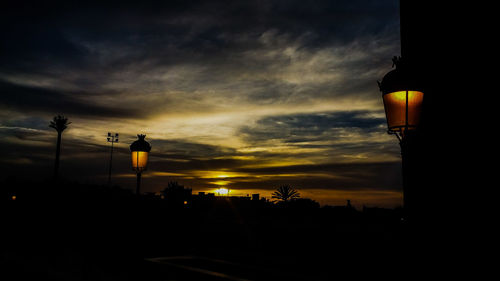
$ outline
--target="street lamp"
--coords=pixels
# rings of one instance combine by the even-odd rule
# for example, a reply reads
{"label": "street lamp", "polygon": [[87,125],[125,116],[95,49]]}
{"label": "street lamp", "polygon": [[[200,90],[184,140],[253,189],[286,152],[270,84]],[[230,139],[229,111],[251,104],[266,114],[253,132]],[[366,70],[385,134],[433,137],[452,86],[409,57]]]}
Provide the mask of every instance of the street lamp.
{"label": "street lamp", "polygon": [[404,62],[400,57],[393,57],[393,65],[397,67],[386,74],[381,82],[379,82],[379,87],[382,94],[387,121],[389,134],[395,134],[401,143],[404,137],[413,131],[416,131],[419,126],[424,94],[412,70]]}
{"label": "street lamp", "polygon": [[403,202],[406,214],[408,215],[413,207],[413,194],[417,186],[415,186],[417,169],[415,162],[416,146],[416,139],[420,123],[424,96],[424,92],[418,80],[418,73],[405,61],[400,57],[393,57],[393,66],[397,67],[386,74],[381,82],[378,82],[382,95],[387,121],[389,134],[394,134],[398,138],[401,149],[403,172]]}
{"label": "street lamp", "polygon": [[109,132],[108,131],[107,141],[110,142],[111,142],[111,146],[110,161],[109,168],[108,181],[108,185],[112,184],[111,183],[111,179],[112,163],[113,149],[113,145],[114,143],[119,141],[119,133],[113,134]]}
{"label": "street lamp", "polygon": [[138,134],[138,139],[130,145],[131,154],[132,162],[132,166],[133,170],[137,172],[137,181],[136,194],[139,195],[140,187],[141,175],[144,170],[146,170],[148,161],[148,155],[151,149],[151,145],[145,140],[146,135]]}

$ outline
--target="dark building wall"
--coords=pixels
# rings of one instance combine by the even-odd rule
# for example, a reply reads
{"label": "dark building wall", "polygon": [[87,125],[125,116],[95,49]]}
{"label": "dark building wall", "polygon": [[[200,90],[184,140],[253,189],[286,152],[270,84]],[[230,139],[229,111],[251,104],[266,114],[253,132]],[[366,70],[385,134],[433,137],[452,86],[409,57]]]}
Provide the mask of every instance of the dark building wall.
{"label": "dark building wall", "polygon": [[463,107],[466,96],[471,94],[466,86],[469,82],[466,75],[471,72],[467,63],[472,51],[463,48],[467,41],[472,40],[472,34],[464,27],[472,24],[466,14],[460,14],[456,12],[458,4],[444,3],[437,1],[415,1],[401,0],[401,30],[402,54],[410,59],[424,85],[425,95],[421,131],[412,150],[412,159],[410,176],[413,182],[413,199],[420,218],[444,229],[447,222],[459,216],[457,210],[460,204],[457,198],[460,187],[465,184],[464,177],[471,171],[463,170],[467,163],[465,152],[471,144],[464,141],[467,135],[472,135],[470,128],[464,120],[472,112],[472,108]]}

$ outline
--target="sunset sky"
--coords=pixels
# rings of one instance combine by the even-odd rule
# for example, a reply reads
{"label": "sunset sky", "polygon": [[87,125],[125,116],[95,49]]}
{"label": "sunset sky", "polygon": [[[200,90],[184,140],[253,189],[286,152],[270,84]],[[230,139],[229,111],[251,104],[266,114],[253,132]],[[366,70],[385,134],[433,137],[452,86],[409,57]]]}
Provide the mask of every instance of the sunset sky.
{"label": "sunset sky", "polygon": [[120,141],[115,147],[113,158],[113,183],[129,189],[135,189],[135,173],[131,170],[129,146],[141,132],[152,145],[148,170],[143,175],[142,191],[150,192],[160,191],[172,180],[198,191],[212,191],[222,186],[229,188],[234,196],[258,193],[266,197],[280,185],[289,184],[303,195],[324,204],[339,205],[350,199],[354,205],[392,207],[402,205],[400,148],[395,137],[388,135],[381,95],[376,84],[392,67],[391,57],[400,54],[398,1],[166,1],[162,4],[120,1],[113,5],[57,3],[34,6],[13,4],[2,8],[0,19],[0,113],[1,181],[11,175],[33,180],[42,180],[52,177],[57,133],[47,125],[54,115],[64,114],[72,123],[63,134],[60,171],[64,178],[84,183],[107,183],[110,146],[106,141],[107,132],[120,133]]}

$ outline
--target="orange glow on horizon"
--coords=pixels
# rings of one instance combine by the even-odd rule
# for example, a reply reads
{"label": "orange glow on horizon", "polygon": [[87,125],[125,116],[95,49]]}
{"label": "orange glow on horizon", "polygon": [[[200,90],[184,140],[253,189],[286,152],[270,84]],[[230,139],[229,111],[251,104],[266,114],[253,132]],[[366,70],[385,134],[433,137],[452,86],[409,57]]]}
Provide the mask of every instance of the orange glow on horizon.
{"label": "orange glow on horizon", "polygon": [[209,182],[209,183],[221,186],[224,186],[229,184],[233,182],[231,182],[226,180],[219,180],[221,181]]}
{"label": "orange glow on horizon", "polygon": [[222,179],[238,177],[246,177],[250,175],[251,174],[246,173],[234,172],[223,170],[197,170],[192,172],[196,175],[196,177],[208,179]]}

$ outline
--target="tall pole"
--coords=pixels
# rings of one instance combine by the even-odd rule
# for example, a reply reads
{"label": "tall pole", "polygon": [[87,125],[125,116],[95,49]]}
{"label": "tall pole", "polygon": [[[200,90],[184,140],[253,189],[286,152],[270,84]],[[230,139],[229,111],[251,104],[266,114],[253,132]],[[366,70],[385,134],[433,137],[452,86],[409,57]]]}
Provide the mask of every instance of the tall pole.
{"label": "tall pole", "polygon": [[[408,89],[406,92],[406,103],[405,114],[406,126],[400,142],[402,159],[403,203],[406,220],[413,221],[417,220],[416,216],[419,212],[421,203],[418,197],[418,179],[419,181],[418,170],[419,166],[416,162],[419,157],[419,129],[409,131],[408,126],[409,111],[408,104]],[[413,39],[416,32],[414,22],[415,18],[413,9],[418,5],[408,0],[400,0],[400,27],[401,49],[401,57],[404,61],[406,71],[411,71],[413,77],[419,64],[418,55],[418,42]]]}
{"label": "tall pole", "polygon": [[111,185],[111,181],[112,165],[113,152],[114,142],[118,142],[119,141],[118,137],[119,135],[118,133],[114,134],[112,134],[108,132],[108,134],[107,141],[112,143],[111,144],[110,161],[109,166],[108,181],[108,185]]}
{"label": "tall pole", "polygon": [[112,184],[111,183],[111,178],[112,166],[113,150],[113,146],[114,142],[111,142],[111,146],[110,161],[109,168],[108,181],[108,185]]}
{"label": "tall pole", "polygon": [[408,130],[401,138],[400,145],[401,149],[402,163],[402,174],[403,194],[403,198],[404,216],[407,221],[412,215],[410,214],[412,209],[412,204],[411,195],[412,191],[410,185],[410,177],[409,173],[411,170],[410,163],[411,165],[411,153],[410,148],[411,144],[410,143],[411,137],[408,136]]}
{"label": "tall pole", "polygon": [[138,197],[140,194],[140,189],[141,177],[142,173],[140,172],[139,172],[137,174],[137,179],[136,194]]}
{"label": "tall pole", "polygon": [[54,169],[54,180],[57,180],[58,178],[59,163],[60,155],[61,140],[62,132],[58,131],[57,141],[56,148],[56,155]]}
{"label": "tall pole", "polygon": [[[409,133],[408,126],[408,91],[406,91],[406,99],[405,118],[406,122],[403,134],[401,135],[400,142],[402,162],[402,173],[403,195],[403,203],[404,213],[405,219],[408,219],[409,214],[411,207],[411,203],[410,197],[411,191],[409,191],[409,181],[410,175],[408,174],[410,170],[409,165],[411,161],[409,161],[410,155],[409,146],[409,142],[411,137],[407,134]],[[407,29],[405,13],[407,6],[405,0],[399,0],[400,26],[400,30],[401,56],[408,64],[409,56],[407,50],[408,41],[407,34]]]}

